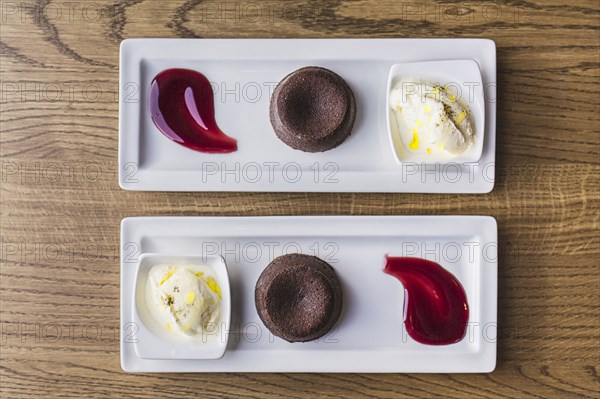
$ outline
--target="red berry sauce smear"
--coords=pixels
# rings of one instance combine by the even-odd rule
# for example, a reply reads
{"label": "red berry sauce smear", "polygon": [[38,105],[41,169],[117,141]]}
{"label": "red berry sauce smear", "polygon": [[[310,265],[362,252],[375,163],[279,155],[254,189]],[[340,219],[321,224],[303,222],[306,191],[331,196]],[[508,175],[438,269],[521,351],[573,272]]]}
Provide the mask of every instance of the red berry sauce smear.
{"label": "red berry sauce smear", "polygon": [[223,133],[219,128],[215,120],[214,99],[213,91],[210,83],[204,75],[196,71],[178,68],[161,71],[154,79],[151,84],[149,99],[149,110],[154,123],[166,137],[188,148],[205,153],[229,153],[237,150],[237,141]]}
{"label": "red berry sauce smear", "polygon": [[408,334],[415,340],[421,343],[431,345],[447,345],[461,341],[466,333],[469,311],[466,294],[462,286],[455,276],[436,263],[425,259],[408,257],[386,257],[386,264],[384,272],[397,278],[403,284],[405,293],[404,302],[404,321]]}

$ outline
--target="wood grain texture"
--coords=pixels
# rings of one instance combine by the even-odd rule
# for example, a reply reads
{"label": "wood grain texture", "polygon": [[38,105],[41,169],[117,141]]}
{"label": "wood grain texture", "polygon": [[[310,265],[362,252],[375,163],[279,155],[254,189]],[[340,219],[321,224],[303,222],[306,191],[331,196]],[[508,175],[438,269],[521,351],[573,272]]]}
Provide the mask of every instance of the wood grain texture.
{"label": "wood grain texture", "polygon": [[[435,398],[599,398],[600,382],[600,253],[599,220],[600,198],[600,6],[596,0],[539,0],[466,3],[455,1],[400,2],[395,0],[371,1],[157,1],[143,0],[72,2],[1,1],[0,51],[1,95],[1,249],[0,312],[2,327],[0,359],[0,394],[3,398],[48,397],[210,397],[275,398],[327,397],[384,398],[404,397]],[[316,214],[485,214],[497,217],[500,235],[498,368],[494,373],[478,375],[293,374],[137,375],[122,373],[119,363],[118,320],[119,284],[118,261],[120,218],[138,215],[311,215]],[[498,47],[498,116],[497,185],[490,195],[243,193],[136,193],[119,190],[117,179],[118,41],[128,37],[485,37],[494,39]]]}

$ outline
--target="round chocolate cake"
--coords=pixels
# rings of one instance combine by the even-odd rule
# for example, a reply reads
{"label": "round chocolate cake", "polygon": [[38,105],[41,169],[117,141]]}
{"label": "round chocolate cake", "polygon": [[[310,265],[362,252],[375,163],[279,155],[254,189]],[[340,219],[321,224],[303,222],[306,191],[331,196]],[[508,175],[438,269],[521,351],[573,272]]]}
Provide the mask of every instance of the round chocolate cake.
{"label": "round chocolate cake", "polygon": [[273,93],[270,106],[270,117],[273,128],[277,136],[290,147],[307,152],[320,152],[332,149],[340,144],[350,135],[356,115],[356,107],[353,92],[346,82],[340,76],[325,68],[311,66],[299,69],[289,74],[278,84]]}
{"label": "round chocolate cake", "polygon": [[304,342],[316,339],[327,333],[337,321],[340,315],[343,301],[341,285],[334,270],[328,263],[314,256],[298,254],[288,254],[274,259],[265,269],[257,281],[255,293],[255,303],[259,316],[268,329],[275,335],[284,339],[289,342]]}

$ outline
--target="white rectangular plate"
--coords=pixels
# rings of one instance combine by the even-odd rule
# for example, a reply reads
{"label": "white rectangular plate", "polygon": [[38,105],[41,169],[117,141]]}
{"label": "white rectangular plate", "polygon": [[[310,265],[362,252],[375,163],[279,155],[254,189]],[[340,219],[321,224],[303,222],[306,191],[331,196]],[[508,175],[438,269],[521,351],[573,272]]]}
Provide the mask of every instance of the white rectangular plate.
{"label": "white rectangular plate", "polygon": [[[122,188],[129,190],[164,191],[272,191],[482,193],[490,192],[494,185],[496,106],[496,47],[493,41],[485,39],[128,39],[121,43],[120,67],[119,154],[119,182]],[[473,59],[480,65],[486,97],[484,143],[482,157],[475,163],[425,165],[412,163],[397,163],[388,135],[386,121],[387,108],[386,97],[388,74],[392,64],[449,59]],[[271,93],[279,81],[290,72],[309,64],[332,69],[348,82],[356,97],[357,115],[352,135],[337,148],[321,153],[307,153],[291,149],[275,136],[269,121],[269,106]],[[205,154],[185,148],[165,138],[154,125],[147,111],[147,96],[152,79],[162,70],[177,67],[197,70],[207,77],[215,89],[215,109],[217,123],[224,132],[238,140],[239,151],[228,154]]]}
{"label": "white rectangular plate", "polygon": [[[481,216],[380,216],[370,217],[348,216],[344,217],[145,217],[124,219],[121,228],[121,363],[123,370],[130,372],[491,372],[496,364],[497,294],[497,226],[494,218]],[[170,254],[220,254],[227,259],[232,296],[231,330],[227,350],[223,358],[216,360],[149,360],[136,357],[133,343],[136,339],[136,327],[132,322],[134,276],[138,257],[148,252]],[[335,268],[343,287],[344,307],[338,324],[325,337],[313,342],[291,344],[271,335],[257,315],[254,300],[255,284],[261,272],[274,257],[290,252],[300,252],[315,255],[327,261]],[[399,281],[383,272],[385,253],[394,256],[415,256],[437,261],[459,279],[466,292],[470,308],[469,324],[465,339],[455,344],[444,346],[430,346],[417,343],[405,333],[402,314],[404,291]]]}

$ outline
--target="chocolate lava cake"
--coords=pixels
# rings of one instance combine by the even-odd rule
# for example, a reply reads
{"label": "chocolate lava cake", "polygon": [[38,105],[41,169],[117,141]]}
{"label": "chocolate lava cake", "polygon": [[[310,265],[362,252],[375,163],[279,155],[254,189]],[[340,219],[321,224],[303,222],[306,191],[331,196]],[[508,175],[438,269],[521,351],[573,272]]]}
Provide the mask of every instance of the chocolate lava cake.
{"label": "chocolate lava cake", "polygon": [[276,336],[280,337],[289,342],[304,342],[316,339],[327,333],[337,321],[340,315],[343,301],[341,285],[334,270],[328,263],[314,256],[298,254],[288,254],[275,259],[267,266],[258,279],[255,292],[255,303],[259,316],[268,329]]}
{"label": "chocolate lava cake", "polygon": [[343,79],[332,71],[319,67],[311,66],[299,69],[286,76],[276,87],[271,98],[270,109],[270,120],[276,135],[285,143],[291,147],[306,152],[320,152],[329,150],[336,147],[344,141],[351,133],[356,114],[355,98],[351,89]]}

